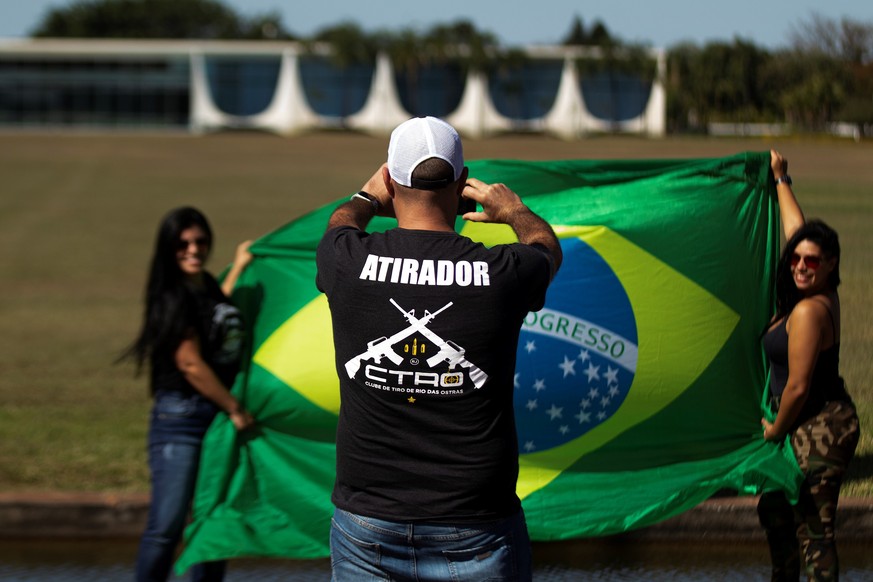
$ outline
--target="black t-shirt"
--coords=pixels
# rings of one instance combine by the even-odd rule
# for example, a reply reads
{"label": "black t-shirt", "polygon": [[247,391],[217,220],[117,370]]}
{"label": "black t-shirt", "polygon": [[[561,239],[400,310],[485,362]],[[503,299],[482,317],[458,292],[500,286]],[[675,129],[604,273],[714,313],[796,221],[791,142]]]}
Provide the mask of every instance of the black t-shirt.
{"label": "black t-shirt", "polygon": [[[231,389],[240,365],[245,333],[242,318],[238,309],[232,305],[215,280],[205,273],[203,288],[185,285],[183,308],[180,315],[184,320],[183,330],[194,330],[199,340],[202,358],[216,374],[224,386]],[[156,348],[152,356],[152,389],[154,394],[161,389],[197,395],[196,391],[176,366],[175,353],[181,339],[177,340]]]}
{"label": "black t-shirt", "polygon": [[513,410],[515,359],[520,326],[528,311],[541,309],[550,277],[550,259],[546,253],[527,244],[500,245],[490,249],[455,233],[396,229],[372,235],[353,228],[342,227],[327,231],[319,246],[317,286],[327,295],[331,309],[341,403],[337,434],[337,478],[332,498],[337,507],[361,514],[394,521],[473,522],[505,517],[517,511],[518,449]]}

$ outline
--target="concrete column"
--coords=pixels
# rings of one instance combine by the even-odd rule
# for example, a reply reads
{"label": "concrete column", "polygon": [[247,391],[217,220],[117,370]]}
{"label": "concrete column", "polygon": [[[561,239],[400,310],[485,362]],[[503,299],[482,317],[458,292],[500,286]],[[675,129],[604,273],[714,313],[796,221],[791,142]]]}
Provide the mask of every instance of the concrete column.
{"label": "concrete column", "polygon": [[459,106],[454,112],[447,116],[447,121],[455,127],[459,133],[476,138],[511,129],[512,125],[510,120],[500,114],[496,109],[491,98],[486,76],[481,71],[470,71],[465,82],[465,88]]}
{"label": "concrete column", "polygon": [[375,71],[369,94],[363,108],[357,113],[347,118],[347,123],[349,127],[377,135],[388,135],[398,125],[412,116],[401,105],[395,82],[393,67],[389,57],[381,52],[377,57]]}
{"label": "concrete column", "polygon": [[206,71],[205,57],[201,51],[195,49],[189,53],[190,65],[190,116],[189,125],[192,133],[202,133],[206,131],[215,130],[227,125],[228,121],[227,116],[217,108],[213,100],[209,86]]}
{"label": "concrete column", "polygon": [[666,53],[663,49],[657,50],[657,62],[655,78],[654,78],[648,103],[644,114],[646,122],[645,130],[648,135],[658,137],[663,137],[666,133],[666,90],[665,86],[666,72]]}
{"label": "concrete column", "polygon": [[283,134],[290,134],[317,127],[319,123],[319,118],[309,106],[305,98],[300,77],[298,51],[285,48],[282,53],[280,71],[273,97],[268,107],[261,113],[251,116],[248,120],[244,117],[236,117],[238,123],[242,124],[248,121],[253,127]]}
{"label": "concrete column", "polygon": [[564,58],[564,64],[561,78],[555,101],[551,109],[544,118],[544,130],[565,140],[572,140],[584,136],[585,130],[585,125],[584,121],[587,115],[587,111],[581,91],[578,72],[572,57],[568,56]]}

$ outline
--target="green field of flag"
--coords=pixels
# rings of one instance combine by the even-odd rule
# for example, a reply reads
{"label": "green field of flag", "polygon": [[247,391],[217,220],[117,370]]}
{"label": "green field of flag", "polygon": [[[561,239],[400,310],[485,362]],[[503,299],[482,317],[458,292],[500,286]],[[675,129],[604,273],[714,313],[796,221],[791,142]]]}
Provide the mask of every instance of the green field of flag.
{"label": "green field of flag", "polygon": [[[542,541],[613,534],[650,525],[682,512],[725,489],[748,495],[779,487],[795,497],[799,473],[789,448],[763,442],[760,423],[767,368],[758,338],[772,311],[774,268],[779,248],[779,213],[767,153],[757,152],[716,159],[621,161],[544,161],[486,160],[469,162],[470,175],[486,182],[504,182],[556,229],[564,252],[564,265],[550,288],[544,310],[527,316],[520,337],[514,394],[521,455],[518,487],[532,539]],[[257,429],[239,435],[221,414],[206,435],[192,523],[177,571],[199,561],[248,556],[311,558],[327,556],[335,459],[334,436],[340,403],[327,300],[315,287],[315,250],[335,203],[317,210],[259,239],[251,248],[256,258],[242,276],[233,297],[251,325],[251,354],[233,390],[258,420]],[[459,222],[460,233],[489,245],[515,241],[511,230],[504,226]],[[397,222],[377,217],[370,230],[391,229]]]}

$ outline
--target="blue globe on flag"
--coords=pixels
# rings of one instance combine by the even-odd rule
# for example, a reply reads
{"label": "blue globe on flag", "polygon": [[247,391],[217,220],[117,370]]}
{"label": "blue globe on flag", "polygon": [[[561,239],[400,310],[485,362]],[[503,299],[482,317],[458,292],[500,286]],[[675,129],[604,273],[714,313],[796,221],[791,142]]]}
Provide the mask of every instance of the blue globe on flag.
{"label": "blue globe on flag", "polygon": [[612,416],[627,397],[634,378],[637,360],[637,329],[631,304],[621,283],[607,262],[582,239],[572,238],[561,240],[565,261],[548,291],[545,307],[538,312],[528,314],[521,331],[517,357],[514,399],[520,454],[533,453],[557,447],[583,435]]}

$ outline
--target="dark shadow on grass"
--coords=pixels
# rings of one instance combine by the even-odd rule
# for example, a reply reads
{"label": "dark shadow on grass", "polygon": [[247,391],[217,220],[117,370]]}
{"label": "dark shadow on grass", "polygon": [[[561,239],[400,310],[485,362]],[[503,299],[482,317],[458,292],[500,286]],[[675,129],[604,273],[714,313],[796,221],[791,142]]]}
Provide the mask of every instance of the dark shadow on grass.
{"label": "dark shadow on grass", "polygon": [[845,480],[846,482],[861,481],[873,478],[873,454],[869,453],[855,456],[850,463]]}

